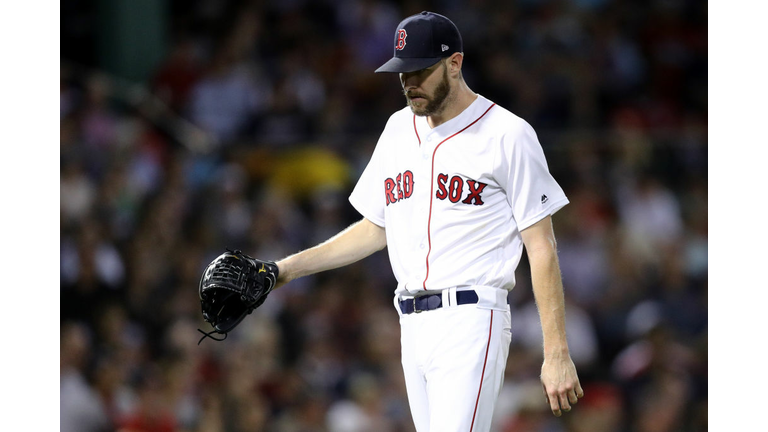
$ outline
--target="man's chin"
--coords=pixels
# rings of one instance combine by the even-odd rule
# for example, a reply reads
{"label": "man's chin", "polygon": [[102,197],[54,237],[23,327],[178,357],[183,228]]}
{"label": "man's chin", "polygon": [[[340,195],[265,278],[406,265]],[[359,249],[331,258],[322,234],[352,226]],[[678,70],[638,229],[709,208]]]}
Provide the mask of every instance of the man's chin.
{"label": "man's chin", "polygon": [[406,98],[406,103],[411,109],[414,114],[421,117],[430,116],[435,114],[441,110],[442,106],[436,108],[434,105],[432,100],[425,98],[420,97],[418,98]]}
{"label": "man's chin", "polygon": [[408,105],[416,116],[424,116],[428,115],[427,107],[427,103],[419,103],[417,107],[412,101],[408,101]]}

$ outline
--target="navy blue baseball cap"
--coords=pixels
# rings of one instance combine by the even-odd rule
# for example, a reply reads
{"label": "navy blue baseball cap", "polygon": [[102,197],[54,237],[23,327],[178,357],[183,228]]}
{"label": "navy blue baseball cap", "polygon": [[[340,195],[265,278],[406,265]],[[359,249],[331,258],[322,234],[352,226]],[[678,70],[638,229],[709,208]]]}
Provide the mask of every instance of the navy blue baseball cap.
{"label": "navy blue baseball cap", "polygon": [[451,20],[444,16],[433,12],[424,11],[418,14],[413,15],[405,19],[399,24],[395,33],[394,44],[394,56],[375,71],[376,73],[385,72],[403,73],[416,71],[430,67],[442,59],[451,55],[456,52],[463,52],[463,44],[461,36],[457,27]]}

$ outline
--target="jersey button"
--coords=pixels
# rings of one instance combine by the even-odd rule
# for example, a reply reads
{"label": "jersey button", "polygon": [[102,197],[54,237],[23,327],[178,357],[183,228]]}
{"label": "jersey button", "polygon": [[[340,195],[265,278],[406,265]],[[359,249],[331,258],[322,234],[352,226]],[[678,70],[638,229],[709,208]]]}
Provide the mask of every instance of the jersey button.
{"label": "jersey button", "polygon": [[426,248],[425,247],[425,246],[422,242],[419,247],[422,249]]}

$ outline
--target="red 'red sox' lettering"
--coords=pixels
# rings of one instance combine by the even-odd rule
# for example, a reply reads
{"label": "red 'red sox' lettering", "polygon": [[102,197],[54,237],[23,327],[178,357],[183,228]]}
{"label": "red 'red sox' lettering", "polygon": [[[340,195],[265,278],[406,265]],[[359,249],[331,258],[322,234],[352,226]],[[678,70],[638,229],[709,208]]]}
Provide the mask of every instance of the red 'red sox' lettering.
{"label": "red 'red sox' lettering", "polygon": [[448,175],[440,173],[437,177],[437,181],[438,191],[436,195],[437,198],[443,200],[448,197],[448,193],[446,187],[446,183],[448,179]]}
{"label": "red 'red sox' lettering", "polygon": [[414,182],[413,177],[413,173],[408,170],[403,173],[403,184],[404,198],[408,198],[412,195]]}
{"label": "red 'red sox' lettering", "polygon": [[484,203],[481,198],[480,194],[487,185],[487,184],[481,182],[477,182],[473,180],[468,180],[467,183],[469,190],[469,194],[462,202],[466,204],[483,205]]}
{"label": "red 'red sox' lettering", "polygon": [[412,195],[414,186],[413,174],[409,169],[403,173],[396,176],[394,180],[391,178],[387,178],[384,183],[385,188],[386,204],[388,205],[408,198]]}
{"label": "red 'red sox' lettering", "polygon": [[[450,178],[447,174],[440,173],[437,177],[437,192],[435,197],[441,200],[448,198],[451,202],[456,203],[460,200],[463,194],[464,184],[464,180],[459,176],[454,176]],[[487,184],[473,180],[467,180],[468,194],[465,199],[460,202],[465,204],[483,205],[481,194]]]}
{"label": "red 'red sox' lettering", "polygon": [[463,189],[463,179],[458,176],[454,176],[450,179],[449,188],[449,192],[448,197],[451,202],[455,203],[459,201],[461,197]]}

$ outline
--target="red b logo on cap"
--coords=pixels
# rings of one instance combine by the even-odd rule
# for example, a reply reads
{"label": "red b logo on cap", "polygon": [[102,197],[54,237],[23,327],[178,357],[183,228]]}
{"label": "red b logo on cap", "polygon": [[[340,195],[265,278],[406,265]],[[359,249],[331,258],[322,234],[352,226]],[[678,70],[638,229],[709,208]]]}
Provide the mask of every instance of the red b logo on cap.
{"label": "red b logo on cap", "polygon": [[407,34],[405,29],[399,29],[398,32],[398,36],[397,41],[396,50],[401,50],[405,47],[406,43],[405,38],[406,40]]}

